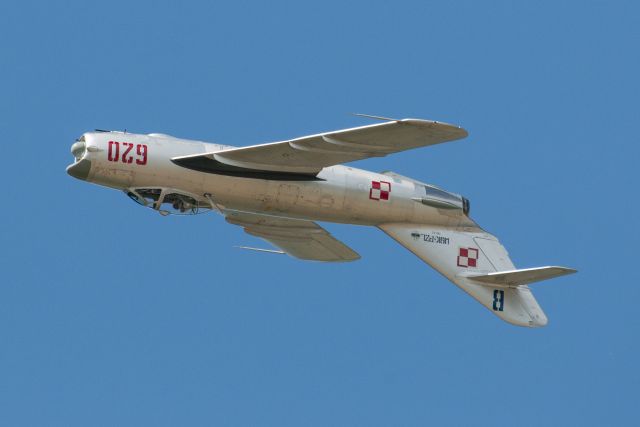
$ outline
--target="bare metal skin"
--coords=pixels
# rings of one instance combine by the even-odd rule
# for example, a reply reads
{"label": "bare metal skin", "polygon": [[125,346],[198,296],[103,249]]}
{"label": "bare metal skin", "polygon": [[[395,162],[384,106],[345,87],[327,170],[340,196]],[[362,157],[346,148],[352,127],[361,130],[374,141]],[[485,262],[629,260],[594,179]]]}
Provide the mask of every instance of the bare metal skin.
{"label": "bare metal skin", "polygon": [[575,272],[565,267],[542,267],[534,269],[516,270],[506,251],[495,237],[481,229],[469,216],[469,202],[463,197],[391,172],[381,174],[336,164],[463,138],[467,133],[463,129],[447,124],[411,119],[405,119],[256,146],[239,148],[177,138],[160,134],[139,134],[99,131],[86,133],[74,143],[71,150],[76,161],[66,169],[75,178],[123,191],[136,201],[165,215],[171,213],[196,213],[212,209],[223,214],[230,223],[243,226],[248,233],[265,239],[295,258],[322,261],[352,261],[360,256],[313,221],[376,226],[414,253],[502,319],[513,324],[532,327],[545,325],[548,320],[526,284]]}

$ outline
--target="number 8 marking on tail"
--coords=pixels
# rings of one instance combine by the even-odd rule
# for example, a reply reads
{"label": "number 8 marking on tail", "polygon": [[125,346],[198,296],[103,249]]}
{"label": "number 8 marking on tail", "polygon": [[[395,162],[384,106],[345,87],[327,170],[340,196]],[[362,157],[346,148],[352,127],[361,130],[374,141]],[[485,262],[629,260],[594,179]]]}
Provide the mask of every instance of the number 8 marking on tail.
{"label": "number 8 marking on tail", "polygon": [[499,290],[495,289],[493,295],[493,310],[496,311],[503,311],[504,305],[504,290]]}

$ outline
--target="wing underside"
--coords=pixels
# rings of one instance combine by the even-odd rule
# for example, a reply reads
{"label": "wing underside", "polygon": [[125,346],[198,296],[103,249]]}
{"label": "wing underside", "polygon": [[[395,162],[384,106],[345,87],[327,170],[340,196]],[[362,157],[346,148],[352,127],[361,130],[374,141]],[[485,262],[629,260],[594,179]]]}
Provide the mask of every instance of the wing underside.
{"label": "wing underside", "polygon": [[358,254],[343,243],[336,239],[327,231],[314,222],[310,221],[283,218],[236,211],[224,211],[226,221],[232,224],[242,226],[247,233],[265,240],[276,246],[289,255],[298,259],[330,262],[353,261],[361,258]]}
{"label": "wing underside", "polygon": [[373,157],[380,157],[414,148],[432,145],[467,137],[467,132],[462,128],[441,122],[413,119],[403,119],[349,129],[308,136],[290,140],[246,147],[228,149],[222,151],[172,158],[173,162],[181,166],[205,172],[229,174],[255,173],[264,174],[273,172],[314,176],[325,167]]}

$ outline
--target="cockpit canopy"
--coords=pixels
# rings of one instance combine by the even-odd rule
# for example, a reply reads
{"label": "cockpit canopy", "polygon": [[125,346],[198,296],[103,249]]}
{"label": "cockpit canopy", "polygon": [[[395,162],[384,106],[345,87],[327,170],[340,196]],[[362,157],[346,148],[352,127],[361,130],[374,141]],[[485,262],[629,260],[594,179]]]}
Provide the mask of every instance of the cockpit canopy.
{"label": "cockpit canopy", "polygon": [[168,188],[129,188],[124,191],[132,200],[141,205],[156,210],[162,215],[191,215],[208,212],[211,208],[210,202],[203,198],[199,198],[194,195]]}
{"label": "cockpit canopy", "polygon": [[420,202],[425,205],[445,210],[461,210],[468,217],[470,210],[470,203],[468,199],[457,194],[445,191],[435,186],[423,184],[422,183],[425,193],[422,197],[415,198],[413,199]]}

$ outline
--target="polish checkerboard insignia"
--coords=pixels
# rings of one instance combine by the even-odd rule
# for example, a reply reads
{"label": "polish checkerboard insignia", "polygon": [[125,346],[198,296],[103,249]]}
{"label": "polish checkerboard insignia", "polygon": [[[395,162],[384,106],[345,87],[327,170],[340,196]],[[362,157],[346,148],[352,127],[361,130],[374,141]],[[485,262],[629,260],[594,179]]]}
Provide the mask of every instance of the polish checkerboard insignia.
{"label": "polish checkerboard insignia", "polygon": [[479,251],[475,248],[459,248],[459,254],[457,258],[457,266],[466,268],[473,267],[477,267],[477,262],[479,255]]}
{"label": "polish checkerboard insignia", "polygon": [[378,201],[382,200],[386,201],[389,200],[391,190],[391,186],[390,182],[382,181],[372,181],[370,190],[369,199]]}

